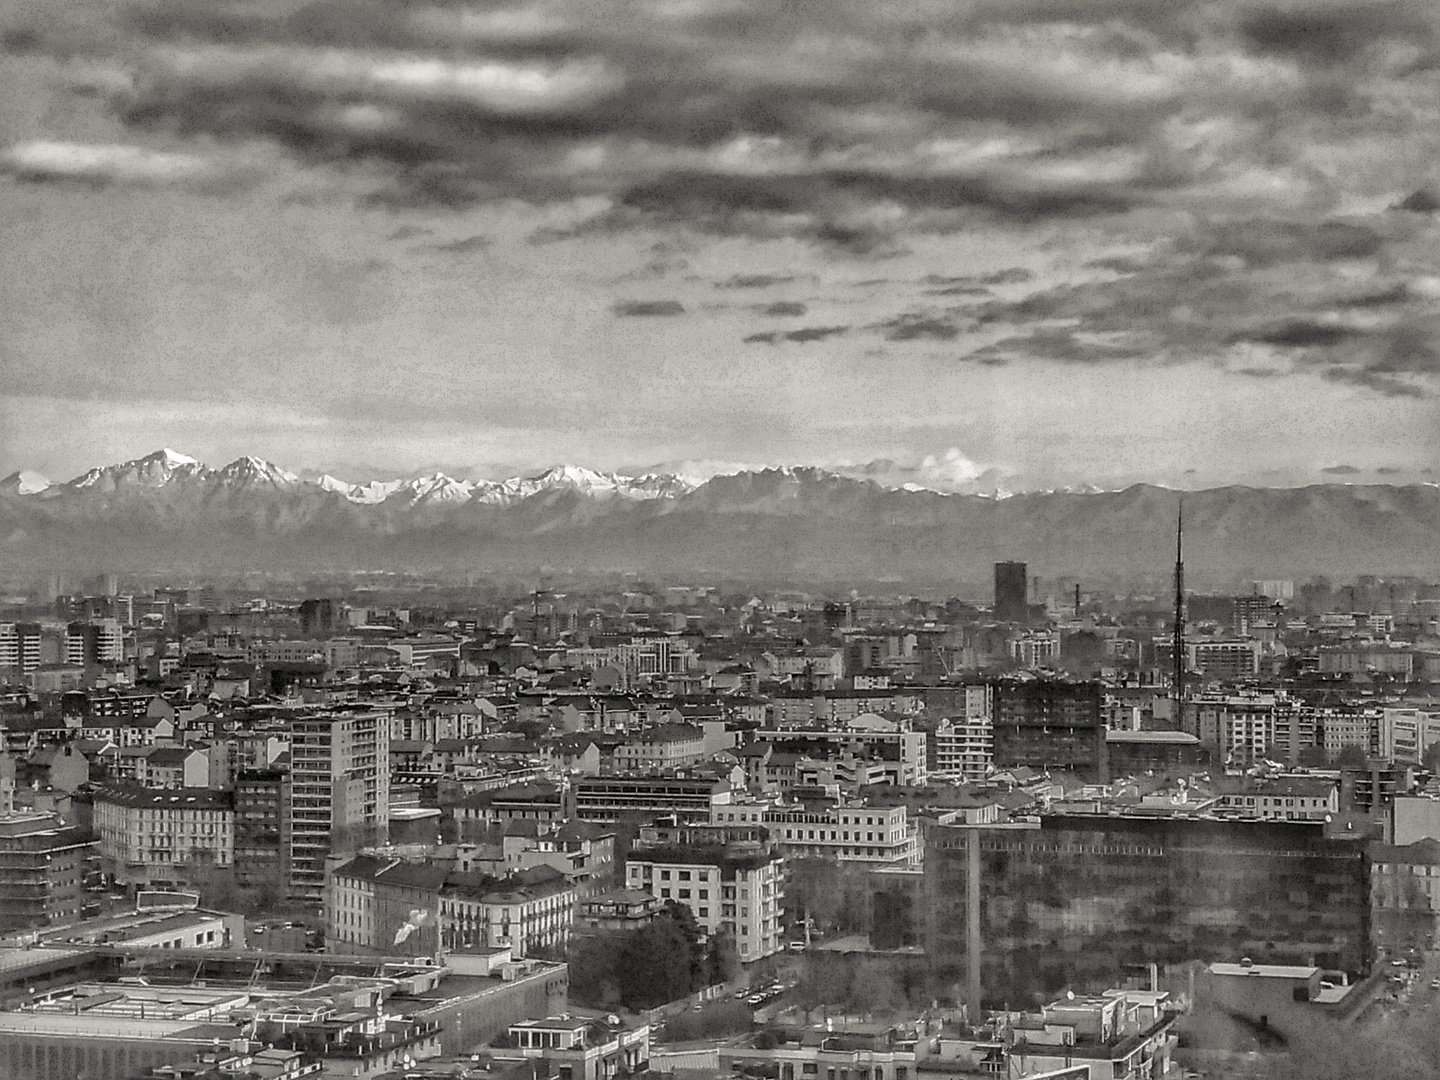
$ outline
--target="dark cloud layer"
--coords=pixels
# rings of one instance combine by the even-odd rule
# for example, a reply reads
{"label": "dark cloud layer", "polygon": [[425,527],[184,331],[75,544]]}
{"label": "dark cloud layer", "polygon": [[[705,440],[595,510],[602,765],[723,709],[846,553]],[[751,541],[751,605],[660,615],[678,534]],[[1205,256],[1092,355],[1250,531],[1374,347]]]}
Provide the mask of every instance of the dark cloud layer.
{"label": "dark cloud layer", "polygon": [[[543,201],[601,189],[640,212],[729,228],[792,228],[815,239],[824,226],[851,230],[854,208],[892,202],[913,212],[970,210],[1023,221],[1114,213],[1151,201],[1158,189],[1205,181],[1211,149],[1174,134],[1196,107],[1249,119],[1262,99],[1316,118],[1373,107],[1369,81],[1395,75],[1384,47],[1404,43],[1417,73],[1437,51],[1434,18],[1411,5],[1306,3],[1272,7],[1244,2],[1175,11],[1156,3],[966,4],[953,9],[917,2],[880,5],[844,0],[818,7],[743,0],[713,8],[660,7],[636,0],[596,8],[531,1],[512,8],[367,0],[162,2],[124,4],[91,26],[16,17],[3,27],[10,50],[68,55],[119,48],[140,74],[113,102],[132,128],[206,138],[272,141],[307,162],[376,164],[393,174],[384,201],[454,205],[510,196]],[[1233,154],[1263,162],[1264,146],[1228,145]],[[606,151],[580,165],[569,153],[579,144]],[[967,155],[963,147],[984,144],[1005,152]],[[963,151],[949,156],[921,148],[954,144]],[[1248,67],[1211,57],[1254,55]],[[714,151],[740,146],[741,159]]]}
{"label": "dark cloud layer", "polygon": [[685,307],[677,300],[650,300],[648,301],[619,301],[613,307],[614,314],[621,317],[666,317],[685,314]]}
{"label": "dark cloud layer", "polygon": [[849,326],[830,326],[828,327],[810,327],[789,331],[771,331],[755,333],[744,338],[744,343],[751,344],[759,343],[772,345],[786,342],[803,344],[823,341],[847,333]]}
{"label": "dark cloud layer", "polygon": [[[22,180],[112,186],[184,186],[213,194],[300,178],[339,197],[404,212],[524,205],[560,209],[529,235],[536,243],[639,231],[802,242],[817,260],[895,260],[936,241],[985,233],[1023,240],[996,265],[896,272],[912,292],[853,321],[895,345],[957,342],[962,355],[987,365],[1039,360],[1072,365],[1201,359],[1258,379],[1296,371],[1384,395],[1420,396],[1440,375],[1434,315],[1440,138],[1430,114],[1440,88],[1440,9],[1401,0],[1169,3],[1152,0],[979,0],[959,5],[841,0],[821,5],[753,0],[691,5],[629,0],[597,5],[530,0],[505,5],[379,0],[84,0],[55,14],[0,16],[0,48],[51,62],[74,94],[101,95],[108,116],[136,145],[17,144],[2,152],[0,170]],[[695,278],[721,289],[762,290],[799,281],[801,260]],[[618,301],[617,317],[685,315],[680,299]],[[770,344],[823,342],[848,328],[816,327],[746,337]],[[768,317],[803,317],[815,304],[765,298],[748,309]],[[482,251],[490,241],[478,235],[430,245],[452,254]],[[991,344],[969,348],[960,338],[978,330]],[[664,279],[675,263],[654,261],[651,280]]]}

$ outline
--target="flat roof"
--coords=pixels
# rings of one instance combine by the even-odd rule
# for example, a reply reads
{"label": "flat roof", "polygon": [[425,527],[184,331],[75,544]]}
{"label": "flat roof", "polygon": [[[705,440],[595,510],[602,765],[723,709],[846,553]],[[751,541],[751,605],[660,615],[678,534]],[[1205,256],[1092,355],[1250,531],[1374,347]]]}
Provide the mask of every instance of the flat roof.
{"label": "flat roof", "polygon": [[1115,742],[1190,745],[1198,745],[1200,741],[1198,737],[1189,733],[1177,731],[1153,730],[1147,731],[1111,730],[1106,732],[1106,742]]}
{"label": "flat roof", "polygon": [[1224,976],[1297,979],[1307,979],[1319,973],[1321,969],[1313,966],[1224,963],[1212,963],[1209,970],[1212,974]]}

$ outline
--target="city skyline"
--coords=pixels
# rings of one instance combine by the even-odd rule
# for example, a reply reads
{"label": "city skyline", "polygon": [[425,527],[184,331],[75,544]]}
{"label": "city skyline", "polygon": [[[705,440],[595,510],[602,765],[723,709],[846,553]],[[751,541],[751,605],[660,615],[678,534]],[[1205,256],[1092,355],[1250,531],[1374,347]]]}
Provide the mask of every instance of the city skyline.
{"label": "city skyline", "polygon": [[0,22],[0,241],[8,255],[0,272],[0,475],[30,468],[55,481],[168,445],[215,465],[251,453],[299,471],[365,479],[441,471],[465,478],[524,476],[563,462],[627,474],[807,464],[944,490],[988,492],[1148,482],[1175,487],[1434,482],[1440,450],[1436,132],[1429,120],[1440,35],[1434,16],[1392,5],[1226,3],[1176,10],[1130,2],[784,7],[755,3],[629,3],[604,11],[530,0],[506,7],[241,0],[215,5],[72,2],[14,7]]}

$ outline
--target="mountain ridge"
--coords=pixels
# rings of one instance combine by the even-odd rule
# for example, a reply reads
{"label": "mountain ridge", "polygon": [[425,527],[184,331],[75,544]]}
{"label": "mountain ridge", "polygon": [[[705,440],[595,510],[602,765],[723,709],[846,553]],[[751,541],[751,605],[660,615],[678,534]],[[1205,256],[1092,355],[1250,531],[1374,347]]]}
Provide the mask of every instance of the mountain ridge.
{"label": "mountain ridge", "polygon": [[633,478],[569,465],[502,481],[457,479],[443,474],[356,484],[326,476],[312,480],[250,455],[216,469],[169,449],[50,484],[20,471],[0,481],[0,559],[17,568],[111,567],[133,571],[158,567],[212,570],[325,567],[470,568],[496,572],[528,570],[543,564],[582,569],[810,580],[985,580],[994,561],[1024,559],[1045,577],[1164,576],[1172,563],[1176,512],[1185,499],[1187,566],[1193,574],[1289,578],[1370,573],[1440,576],[1440,486],[1322,484],[1285,489],[1236,485],[1183,492],[1145,483],[1114,490],[1023,492],[1001,497],[892,486],[810,467],[778,467],[697,478],[658,473]]}

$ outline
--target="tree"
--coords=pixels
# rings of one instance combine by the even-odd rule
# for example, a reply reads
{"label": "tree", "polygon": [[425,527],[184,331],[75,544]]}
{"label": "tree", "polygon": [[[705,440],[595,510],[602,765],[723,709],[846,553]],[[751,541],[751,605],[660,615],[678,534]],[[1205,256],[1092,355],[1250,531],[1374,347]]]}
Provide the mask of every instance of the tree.
{"label": "tree", "polygon": [[707,972],[706,985],[716,985],[728,983],[737,978],[740,972],[740,963],[737,949],[732,935],[722,930],[711,937],[707,953]]}
{"label": "tree", "polygon": [[1422,756],[1422,766],[1432,774],[1440,774],[1440,740],[1426,747]]}
{"label": "tree", "polygon": [[1341,749],[1334,759],[1335,766],[1342,769],[1365,770],[1370,766],[1365,752],[1359,747],[1354,745],[1347,745]]}

